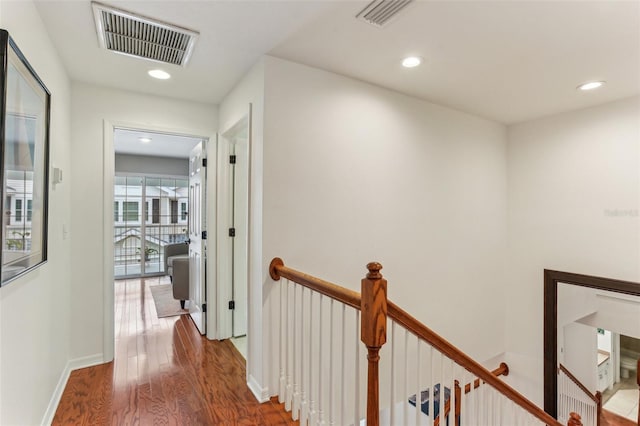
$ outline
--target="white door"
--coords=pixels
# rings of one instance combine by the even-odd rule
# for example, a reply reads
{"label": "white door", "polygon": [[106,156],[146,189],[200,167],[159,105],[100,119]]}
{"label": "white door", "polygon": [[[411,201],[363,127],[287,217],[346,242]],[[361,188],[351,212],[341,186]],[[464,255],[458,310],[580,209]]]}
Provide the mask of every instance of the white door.
{"label": "white door", "polygon": [[218,259],[217,282],[218,330],[220,339],[247,335],[248,313],[248,264],[249,242],[249,210],[250,188],[249,182],[250,156],[250,112],[222,134],[218,148],[218,189],[217,222],[218,230],[217,251]]}
{"label": "white door", "polygon": [[233,261],[232,298],[234,305],[232,324],[232,333],[234,337],[246,335],[247,331],[247,299],[248,277],[248,146],[246,139],[239,138],[233,146],[236,163],[232,166],[233,172],[232,188],[233,194],[233,227],[237,230],[233,239],[232,257]]}
{"label": "white door", "polygon": [[189,178],[189,295],[189,312],[200,333],[204,335],[206,331],[206,276],[205,272],[206,252],[206,184],[206,159],[204,142],[200,142],[192,151],[190,155]]}

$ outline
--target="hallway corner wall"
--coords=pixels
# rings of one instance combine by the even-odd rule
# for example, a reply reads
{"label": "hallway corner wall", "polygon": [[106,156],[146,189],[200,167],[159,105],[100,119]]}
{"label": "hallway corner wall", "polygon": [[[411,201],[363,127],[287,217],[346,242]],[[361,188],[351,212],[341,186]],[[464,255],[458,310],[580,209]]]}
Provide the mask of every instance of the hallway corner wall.
{"label": "hallway corner wall", "polygon": [[48,423],[54,414],[69,368],[70,354],[71,312],[71,234],[63,235],[63,226],[68,232],[70,225],[70,207],[72,174],[70,152],[70,83],[64,67],[48,35],[35,5],[32,1],[12,1],[0,0],[0,27],[7,30],[51,93],[50,142],[50,165],[63,169],[64,181],[54,186],[49,183],[48,240],[48,262],[0,289],[0,424],[7,425]]}
{"label": "hallway corner wall", "polygon": [[247,383],[256,397],[262,401],[269,396],[268,375],[273,367],[268,363],[269,321],[265,316],[265,300],[264,293],[266,284],[263,280],[264,272],[268,267],[262,260],[263,228],[262,220],[263,214],[263,149],[264,127],[264,60],[260,60],[239,82],[221,102],[219,120],[221,133],[226,131],[243,117],[249,110],[249,104],[252,105],[250,146],[251,151],[250,158],[251,167],[250,174],[249,226],[250,232],[249,240],[248,309],[248,340]]}

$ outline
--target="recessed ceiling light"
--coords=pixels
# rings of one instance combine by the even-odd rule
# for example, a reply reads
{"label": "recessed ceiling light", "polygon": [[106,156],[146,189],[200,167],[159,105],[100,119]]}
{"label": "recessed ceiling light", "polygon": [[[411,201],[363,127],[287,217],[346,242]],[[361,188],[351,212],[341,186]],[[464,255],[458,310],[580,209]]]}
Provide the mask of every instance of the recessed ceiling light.
{"label": "recessed ceiling light", "polygon": [[421,64],[422,62],[422,58],[417,56],[411,56],[403,59],[402,64],[404,67],[408,68],[412,68],[417,66]]}
{"label": "recessed ceiling light", "polygon": [[602,86],[607,82],[603,81],[592,81],[594,82],[590,82],[584,83],[578,86],[577,89],[584,91],[586,91],[596,89]]}
{"label": "recessed ceiling light", "polygon": [[164,80],[168,79],[172,76],[167,72],[159,69],[149,70],[148,73],[149,75],[154,78]]}
{"label": "recessed ceiling light", "polygon": [[148,137],[141,137],[139,138],[138,138],[140,142],[145,143],[150,143],[152,139]]}

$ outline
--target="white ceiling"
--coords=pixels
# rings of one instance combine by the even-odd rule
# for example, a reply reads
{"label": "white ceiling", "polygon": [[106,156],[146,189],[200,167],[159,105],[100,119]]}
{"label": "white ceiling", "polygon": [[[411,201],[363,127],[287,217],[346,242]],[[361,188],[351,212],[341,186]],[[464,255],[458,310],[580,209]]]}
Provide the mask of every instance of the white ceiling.
{"label": "white ceiling", "polygon": [[[101,51],[98,46],[89,0],[36,0],[44,22],[72,79],[129,90],[216,104],[264,53],[336,72],[440,104],[505,123],[513,123],[565,111],[586,107],[640,94],[640,1],[513,1],[415,1],[384,29],[375,28],[355,19],[356,15],[369,1],[287,0],[235,1],[106,1],[114,6],[198,31],[200,35],[192,60],[186,68],[162,66],[174,75],[169,81],[155,81],[146,76],[146,70],[157,67],[154,63]],[[407,53],[425,57],[425,64],[415,69],[404,69],[398,64]],[[606,80],[609,84],[595,92],[578,92],[575,86],[588,80]]]}
{"label": "white ceiling", "polygon": [[[158,63],[116,54],[100,49],[90,0],[35,0],[40,15],[72,79],[122,89],[215,104],[220,102],[236,83],[262,55],[281,42],[310,18],[331,6],[330,2],[302,1],[197,1],[169,0],[119,1],[105,0],[100,2],[115,7],[199,32],[194,52],[186,68]],[[147,77],[147,70],[161,68],[171,73],[173,78],[164,82]]]}

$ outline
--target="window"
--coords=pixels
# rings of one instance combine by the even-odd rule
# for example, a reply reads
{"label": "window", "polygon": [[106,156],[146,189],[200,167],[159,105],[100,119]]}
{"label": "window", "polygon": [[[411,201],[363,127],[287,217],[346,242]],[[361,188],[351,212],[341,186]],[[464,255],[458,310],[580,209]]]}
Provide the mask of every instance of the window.
{"label": "window", "polygon": [[156,224],[160,223],[160,200],[161,199],[155,198],[153,199],[152,200],[152,223]]}
{"label": "window", "polygon": [[185,202],[181,202],[181,221],[186,221],[187,219],[187,203]]}
{"label": "window", "polygon": [[178,201],[176,200],[170,200],[170,204],[171,222],[169,222],[173,224],[178,223]]}
{"label": "window", "polygon": [[119,203],[118,201],[114,201],[114,221],[117,222],[119,221]]}
{"label": "window", "polygon": [[22,221],[23,211],[23,201],[20,199],[16,199],[15,202],[15,222],[20,222]]}
{"label": "window", "polygon": [[27,222],[31,222],[32,220],[32,200],[27,200]]}
{"label": "window", "polygon": [[134,222],[139,221],[139,203],[136,201],[123,201],[123,220],[128,222],[129,220]]}

